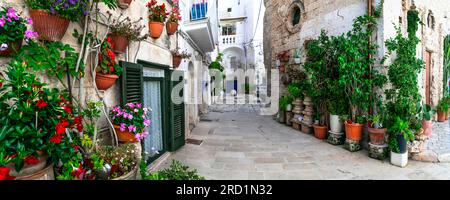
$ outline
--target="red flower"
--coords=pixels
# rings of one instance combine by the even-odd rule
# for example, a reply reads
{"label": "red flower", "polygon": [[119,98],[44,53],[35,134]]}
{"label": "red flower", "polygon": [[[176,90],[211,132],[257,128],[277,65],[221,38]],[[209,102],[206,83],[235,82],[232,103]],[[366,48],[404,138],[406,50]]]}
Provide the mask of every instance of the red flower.
{"label": "red flower", "polygon": [[34,156],[27,156],[24,160],[26,164],[31,165],[35,165],[39,163],[39,159]]}
{"label": "red flower", "polygon": [[112,74],[115,70],[114,67],[110,67],[110,71]]}
{"label": "red flower", "polygon": [[36,104],[36,106],[40,109],[44,108],[45,107],[49,105],[43,100],[41,99],[40,98]]}
{"label": "red flower", "polygon": [[83,166],[80,162],[79,168],[75,169],[71,174],[72,176],[77,178],[81,180],[83,178],[82,176],[84,173]]}
{"label": "red flower", "polygon": [[107,39],[108,44],[109,43],[112,43],[112,38],[109,36]]}
{"label": "red flower", "polygon": [[69,125],[70,124],[66,121],[62,121],[64,122],[59,122],[56,126],[56,134],[59,135],[63,134],[65,133],[66,129]]}
{"label": "red flower", "polygon": [[110,174],[113,174],[119,171],[119,166],[117,165],[112,165],[110,172]]}
{"label": "red flower", "polygon": [[73,113],[72,112],[72,110],[71,106],[64,106],[63,109],[69,114]]}
{"label": "red flower", "polygon": [[78,146],[74,144],[72,144],[72,146],[76,152],[77,151],[79,150],[79,146]]}
{"label": "red flower", "polygon": [[10,171],[10,168],[4,167],[0,167],[0,180],[13,180],[16,178],[12,176],[10,176],[8,175]]}
{"label": "red flower", "polygon": [[50,142],[53,143],[57,144],[61,143],[62,136],[57,134],[55,134],[51,139],[50,137]]}

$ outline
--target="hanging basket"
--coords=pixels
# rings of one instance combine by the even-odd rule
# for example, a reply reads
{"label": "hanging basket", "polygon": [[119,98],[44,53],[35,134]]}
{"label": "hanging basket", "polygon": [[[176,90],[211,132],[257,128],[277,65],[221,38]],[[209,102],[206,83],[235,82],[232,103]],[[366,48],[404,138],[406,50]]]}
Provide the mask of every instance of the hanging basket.
{"label": "hanging basket", "polygon": [[180,56],[173,56],[173,68],[177,68],[179,67],[181,63],[183,58]]}
{"label": "hanging basket", "polygon": [[100,90],[107,90],[113,86],[116,82],[116,80],[120,77],[114,74],[107,75],[99,73],[96,73],[96,77],[95,79],[97,88]]}
{"label": "hanging basket", "polygon": [[111,34],[109,34],[109,37],[111,37],[111,44],[115,53],[119,53],[122,54],[126,52],[126,48],[128,47],[129,43],[129,41],[127,37],[119,35]]}
{"label": "hanging basket", "polygon": [[167,34],[170,35],[176,34],[175,33],[178,29],[178,23],[174,22],[170,22],[166,23]]}
{"label": "hanging basket", "polygon": [[0,51],[0,56],[4,56],[6,57],[11,55],[14,54],[20,50],[22,46],[23,40],[18,40],[14,42],[10,42],[6,44],[9,46],[3,51]]}
{"label": "hanging basket", "polygon": [[121,9],[125,9],[129,8],[129,7],[131,4],[132,0],[118,0],[118,5]]}
{"label": "hanging basket", "polygon": [[121,130],[120,132],[120,126],[116,125],[114,125],[114,128],[117,134],[118,140],[119,141],[123,143],[136,143],[139,141],[135,138],[135,134],[128,131],[127,130],[122,132]]}
{"label": "hanging basket", "polygon": [[164,23],[160,22],[149,22],[149,27],[150,35],[153,39],[157,39],[161,37],[164,27]]}
{"label": "hanging basket", "polygon": [[60,41],[64,36],[68,28],[70,21],[57,15],[54,15],[44,10],[40,10],[30,9],[30,15],[33,21],[33,29],[39,34],[39,38],[44,40],[51,41]]}

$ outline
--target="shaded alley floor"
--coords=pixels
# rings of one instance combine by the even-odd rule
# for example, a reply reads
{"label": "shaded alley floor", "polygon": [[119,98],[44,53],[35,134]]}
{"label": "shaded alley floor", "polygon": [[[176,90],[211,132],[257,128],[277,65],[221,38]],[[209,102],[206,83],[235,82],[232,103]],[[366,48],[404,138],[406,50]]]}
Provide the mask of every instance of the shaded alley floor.
{"label": "shaded alley floor", "polygon": [[429,163],[410,161],[406,168],[401,168],[391,165],[388,160],[382,161],[369,158],[366,150],[353,153],[346,150],[341,146],[334,146],[322,141],[318,140],[311,135],[307,135],[277,122],[270,116],[261,116],[254,112],[254,108],[232,107],[226,111],[208,113],[193,131],[192,138],[203,140],[201,145],[188,144],[184,147],[170,156],[160,167],[167,167],[173,159],[179,160],[192,168],[196,168],[201,175],[210,180],[223,179],[227,180],[244,179],[256,180],[263,179],[292,179],[296,180],[309,179],[437,179],[450,179],[450,163]]}

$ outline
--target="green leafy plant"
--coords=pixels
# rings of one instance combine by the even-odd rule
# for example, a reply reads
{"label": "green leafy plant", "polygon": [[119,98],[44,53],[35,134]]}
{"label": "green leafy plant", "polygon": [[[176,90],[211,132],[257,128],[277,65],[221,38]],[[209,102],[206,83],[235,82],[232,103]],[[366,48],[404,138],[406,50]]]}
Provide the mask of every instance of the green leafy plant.
{"label": "green leafy plant", "polygon": [[216,61],[211,62],[210,66],[209,64],[209,69],[211,70],[215,69],[216,70],[220,70],[218,71],[223,72],[224,70],[224,68],[221,63],[222,62],[223,54],[224,53],[219,53],[215,60]]}
{"label": "green leafy plant", "polygon": [[[138,167],[138,161],[136,154],[136,147],[132,144],[127,144],[117,147],[107,146],[103,146],[94,153],[89,157],[91,158],[88,163],[89,167],[97,171],[97,175],[102,173],[107,175],[105,176],[107,177],[98,175],[97,178],[100,179],[108,179],[106,180],[117,178],[126,174],[130,173]],[[99,171],[100,169],[103,170],[103,166],[107,164],[110,166],[110,170],[105,172],[103,171]]]}
{"label": "green leafy plant", "polygon": [[398,144],[397,137],[398,135],[402,135],[405,139],[407,141],[413,141],[415,137],[413,133],[410,129],[409,122],[403,120],[399,117],[398,116],[395,120],[395,121],[391,127],[389,129],[389,135],[390,133],[389,142],[389,146],[390,150],[396,153],[400,153],[400,150]]}
{"label": "green leafy plant", "polygon": [[116,55],[113,51],[111,45],[112,40],[111,37],[108,37],[107,40],[102,43],[101,51],[99,55],[99,60],[98,58],[99,65],[97,69],[97,73],[100,73],[105,75],[112,74],[119,76],[123,73],[123,68],[117,63],[116,59]]}
{"label": "green leafy plant", "polygon": [[153,173],[147,173],[146,166],[145,164],[141,164],[141,175],[143,180],[204,180],[205,178],[199,175],[198,174],[197,170],[190,170],[189,167],[176,160],[172,160],[172,163],[169,168]]}
{"label": "green leafy plant", "polygon": [[48,76],[57,78],[62,85],[67,89],[69,88],[65,83],[65,78],[67,74],[70,74],[71,76],[79,78],[84,76],[84,63],[81,64],[78,70],[76,68],[77,61],[79,55],[74,48],[67,44],[60,42],[51,42],[43,44],[38,43],[30,40],[27,45],[23,46],[21,50],[14,59],[14,61],[22,63],[23,62],[27,63],[27,67],[35,71],[40,71],[45,72]]}
{"label": "green leafy plant", "polygon": [[164,23],[170,13],[167,13],[165,4],[157,5],[157,1],[156,0],[152,0],[145,6],[148,8],[149,14],[149,21],[152,22],[160,22]]}
{"label": "green leafy plant", "polygon": [[432,117],[433,113],[433,111],[430,105],[427,104],[423,106],[421,110],[422,114],[422,118],[427,121],[430,121]]}
{"label": "green leafy plant", "polygon": [[281,111],[285,111],[286,110],[288,105],[292,102],[292,99],[290,97],[286,96],[282,96],[279,100],[279,108]]}
{"label": "green leafy plant", "polygon": [[449,35],[445,37],[444,42],[444,58],[443,83],[444,90],[443,90],[445,95],[450,95],[449,86],[450,65],[450,35]]}
{"label": "green leafy plant", "polygon": [[449,109],[449,105],[446,99],[444,98],[445,99],[441,99],[438,104],[436,108],[437,111],[440,112],[447,112]]}

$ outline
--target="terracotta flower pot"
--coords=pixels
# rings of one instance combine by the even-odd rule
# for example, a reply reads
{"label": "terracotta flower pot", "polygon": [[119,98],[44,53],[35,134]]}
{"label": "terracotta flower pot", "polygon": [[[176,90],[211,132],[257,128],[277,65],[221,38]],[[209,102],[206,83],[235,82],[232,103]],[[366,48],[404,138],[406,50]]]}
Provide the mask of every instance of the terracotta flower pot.
{"label": "terracotta flower pot", "polygon": [[106,90],[110,88],[114,85],[116,81],[116,80],[120,77],[114,74],[109,75],[105,75],[100,73],[96,73],[96,77],[95,79],[97,87],[100,90]]}
{"label": "terracotta flower pot", "polygon": [[360,141],[362,138],[363,124],[358,124],[354,123],[352,124],[348,124],[346,121],[345,124],[346,138],[355,141]]}
{"label": "terracotta flower pot", "polygon": [[170,22],[166,23],[167,34],[169,35],[173,35],[178,29],[178,23],[174,22]]}
{"label": "terracotta flower pot", "polygon": [[23,40],[18,40],[14,42],[7,43],[8,47],[3,51],[0,51],[0,56],[10,56],[10,55],[15,53],[19,51],[20,50],[22,46]]}
{"label": "terracotta flower pot", "polygon": [[182,61],[182,57],[180,56],[173,56],[173,68],[178,68]]}
{"label": "terracotta flower pot", "polygon": [[423,120],[422,123],[422,127],[424,131],[424,134],[427,136],[431,136],[432,134],[432,122],[431,120],[427,121],[429,120]]}
{"label": "terracotta flower pot", "polygon": [[118,0],[118,6],[123,9],[125,9],[129,8],[130,4],[131,4],[132,0]]}
{"label": "terracotta flower pot", "polygon": [[30,9],[30,15],[33,21],[33,27],[35,31],[39,34],[39,38],[44,40],[53,41],[60,41],[64,36],[68,28],[70,21],[67,19],[63,18],[58,15],[54,15],[44,10],[38,10]]}
{"label": "terracotta flower pot", "polygon": [[135,134],[130,132],[127,130],[123,131],[125,132],[120,131],[120,126],[116,125],[114,125],[115,131],[116,129],[117,136],[119,141],[125,143],[136,143],[139,141],[135,138]]}
{"label": "terracotta flower pot", "polygon": [[114,52],[119,53],[125,53],[127,48],[129,44],[129,41],[127,37],[119,35],[111,34],[108,36],[111,37],[112,42],[111,43],[113,47]]}
{"label": "terracotta flower pot", "polygon": [[445,122],[445,112],[441,111],[438,110],[437,112],[438,118],[438,122]]}
{"label": "terracotta flower pot", "polygon": [[280,73],[285,73],[286,69],[285,66],[281,66],[279,70],[280,70]]}
{"label": "terracotta flower pot", "polygon": [[387,130],[386,128],[379,129],[375,128],[368,128],[369,135],[370,139],[370,143],[376,145],[383,145],[385,142],[385,137]]}
{"label": "terracotta flower pot", "polygon": [[327,126],[313,125],[314,129],[314,133],[316,138],[321,140],[326,139],[328,128]]}
{"label": "terracotta flower pot", "polygon": [[155,39],[158,39],[161,35],[163,31],[164,25],[164,23],[160,22],[149,22],[149,24],[150,36]]}

